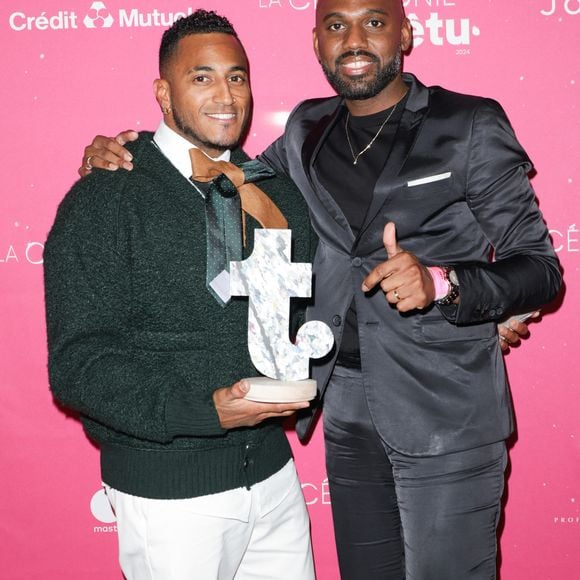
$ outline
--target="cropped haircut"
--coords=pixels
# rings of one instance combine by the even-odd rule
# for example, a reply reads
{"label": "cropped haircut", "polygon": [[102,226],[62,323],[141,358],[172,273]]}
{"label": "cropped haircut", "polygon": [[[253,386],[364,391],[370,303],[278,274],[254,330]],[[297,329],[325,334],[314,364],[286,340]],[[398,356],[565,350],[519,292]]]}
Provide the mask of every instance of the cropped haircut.
{"label": "cropped haircut", "polygon": [[172,26],[163,33],[159,51],[159,68],[160,74],[163,74],[163,70],[171,58],[175,54],[179,41],[183,38],[195,34],[201,34],[218,33],[229,34],[239,40],[236,32],[228,19],[215,13],[214,11],[207,11],[202,9],[198,9],[189,16],[176,20]]}

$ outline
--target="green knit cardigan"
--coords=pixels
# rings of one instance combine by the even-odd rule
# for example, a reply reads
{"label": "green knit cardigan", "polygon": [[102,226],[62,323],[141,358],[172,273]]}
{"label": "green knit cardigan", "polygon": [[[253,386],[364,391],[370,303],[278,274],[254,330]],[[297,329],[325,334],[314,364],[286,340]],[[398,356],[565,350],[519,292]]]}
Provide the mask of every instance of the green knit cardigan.
{"label": "green knit cardigan", "polygon": [[[246,486],[265,479],[282,467],[292,455],[280,423],[270,420],[253,428],[221,429],[211,394],[218,388],[256,374],[247,351],[247,298],[234,298],[222,308],[205,288],[206,238],[204,200],[152,143],[152,134],[144,131],[130,147],[135,159],[133,172],[96,171],[76,183],[62,201],[45,247],[44,262],[50,386],[57,403],[78,413],[88,436],[100,446],[102,480],[116,489],[138,496],[164,499],[193,497]],[[283,211],[293,232],[293,261],[308,261],[313,253],[314,242],[304,201],[292,182],[276,177],[258,183]],[[254,228],[260,226],[248,216],[246,256],[251,252]],[[249,159],[240,149],[233,151],[232,160],[236,164]]]}

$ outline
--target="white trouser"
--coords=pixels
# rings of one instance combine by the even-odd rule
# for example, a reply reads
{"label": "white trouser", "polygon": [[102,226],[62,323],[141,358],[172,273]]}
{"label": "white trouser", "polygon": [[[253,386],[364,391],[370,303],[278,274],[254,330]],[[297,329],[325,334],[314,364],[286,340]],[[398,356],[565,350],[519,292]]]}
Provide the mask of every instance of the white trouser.
{"label": "white trouser", "polygon": [[280,471],[249,489],[240,488],[212,495],[180,500],[161,500],[136,497],[105,486],[106,492],[117,519],[120,565],[127,580],[314,580],[314,575],[307,510],[293,461],[289,461]]}

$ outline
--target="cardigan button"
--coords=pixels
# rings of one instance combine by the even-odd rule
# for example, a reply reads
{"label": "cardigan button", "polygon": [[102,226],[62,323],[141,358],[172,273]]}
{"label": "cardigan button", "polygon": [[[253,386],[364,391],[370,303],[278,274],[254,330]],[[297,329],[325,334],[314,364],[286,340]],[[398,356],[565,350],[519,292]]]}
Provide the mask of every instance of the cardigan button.
{"label": "cardigan button", "polygon": [[351,262],[352,266],[357,267],[357,268],[361,266],[363,262],[362,258],[358,257],[354,257]]}
{"label": "cardigan button", "polygon": [[342,324],[342,320],[341,316],[337,315],[334,315],[332,319],[332,324],[336,327],[340,326]]}

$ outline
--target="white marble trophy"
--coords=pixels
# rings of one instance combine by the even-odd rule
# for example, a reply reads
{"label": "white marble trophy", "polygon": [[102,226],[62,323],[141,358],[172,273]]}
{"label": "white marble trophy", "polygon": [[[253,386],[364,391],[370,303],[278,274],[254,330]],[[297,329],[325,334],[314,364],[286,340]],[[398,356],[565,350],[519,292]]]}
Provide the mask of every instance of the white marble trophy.
{"label": "white marble trophy", "polygon": [[322,357],[330,351],[334,342],[333,334],[327,325],[319,321],[306,322],[298,331],[295,343],[291,342],[289,336],[290,312],[290,297],[310,297],[312,286],[311,264],[305,263],[291,263],[291,231],[279,229],[256,229],[253,253],[248,259],[240,262],[230,262],[230,295],[249,296],[248,333],[248,346],[251,359],[255,367],[265,376],[245,379],[251,384],[246,399],[263,402],[294,402],[312,400],[316,394],[316,381],[309,378],[309,359]]}

